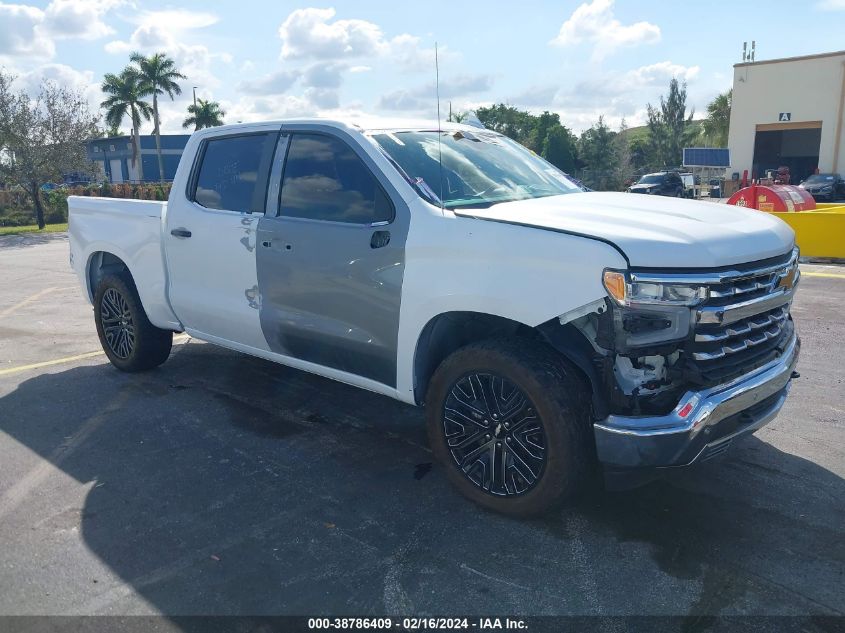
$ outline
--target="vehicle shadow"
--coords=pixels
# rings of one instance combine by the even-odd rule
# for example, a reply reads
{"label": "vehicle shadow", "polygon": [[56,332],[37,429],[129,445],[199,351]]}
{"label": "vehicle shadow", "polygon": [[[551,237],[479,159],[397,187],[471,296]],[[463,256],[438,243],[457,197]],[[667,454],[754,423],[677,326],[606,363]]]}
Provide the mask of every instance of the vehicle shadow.
{"label": "vehicle shadow", "polygon": [[50,232],[46,233],[25,233],[13,235],[0,235],[0,249],[13,248],[19,248],[35,246],[57,242],[67,241],[69,235],[65,232]]}
{"label": "vehicle shadow", "polygon": [[[548,518],[519,521],[484,512],[453,493],[426,448],[422,411],[367,392],[203,344],[179,345],[166,365],[145,375],[124,375],[105,365],[83,366],[29,378],[0,400],[0,430],[88,489],[81,507],[36,463],[16,469],[14,480],[1,481],[3,538],[0,612],[39,613],[45,608],[25,583],[12,583],[9,569],[49,568],[63,571],[38,578],[51,598],[49,610],[64,613],[131,613],[260,615],[517,613],[522,614],[691,614],[704,629],[717,614],[830,614],[845,611],[841,588],[845,550],[843,505],[845,480],[825,469],[753,437],[736,446],[731,458],[630,491],[592,494]],[[57,538],[76,527],[103,569],[84,560],[91,555]]]}

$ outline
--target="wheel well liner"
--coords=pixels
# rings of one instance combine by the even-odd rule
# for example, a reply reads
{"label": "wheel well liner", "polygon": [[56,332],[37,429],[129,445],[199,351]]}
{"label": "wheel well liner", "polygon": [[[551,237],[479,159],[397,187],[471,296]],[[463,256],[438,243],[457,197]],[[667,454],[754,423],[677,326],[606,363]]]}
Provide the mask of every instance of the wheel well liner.
{"label": "wheel well liner", "polygon": [[414,394],[417,405],[424,402],[429,382],[434,372],[447,356],[459,348],[471,343],[496,336],[516,335],[525,333],[533,335],[533,329],[521,323],[499,316],[475,312],[456,311],[441,314],[434,317],[424,327],[418,339],[414,359]]}
{"label": "wheel well liner", "polygon": [[607,395],[602,377],[602,358],[582,333],[570,323],[563,325],[555,318],[540,325],[536,329],[547,343],[573,363],[585,376],[590,386],[592,396],[593,414],[596,419],[604,419],[609,413]]}
{"label": "wheel well liner", "polygon": [[107,274],[114,273],[127,272],[131,276],[128,266],[118,257],[110,253],[103,251],[99,251],[92,254],[89,260],[87,273],[89,298],[93,301],[93,298],[100,280]]}

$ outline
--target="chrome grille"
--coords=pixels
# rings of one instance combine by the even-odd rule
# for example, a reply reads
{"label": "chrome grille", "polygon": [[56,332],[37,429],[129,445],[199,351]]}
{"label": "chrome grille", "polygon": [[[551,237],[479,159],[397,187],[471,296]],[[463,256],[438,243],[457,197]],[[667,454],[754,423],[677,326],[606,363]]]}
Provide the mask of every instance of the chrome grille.
{"label": "chrome grille", "polygon": [[776,338],[782,333],[784,323],[789,315],[788,308],[783,306],[769,312],[754,316],[732,324],[716,331],[697,331],[694,338],[696,343],[719,343],[713,349],[693,352],[693,358],[698,361],[703,360],[713,360],[732,354],[738,353]]}
{"label": "chrome grille", "polygon": [[684,354],[688,368],[701,382],[715,384],[752,370],[775,357],[793,336],[794,330],[789,313],[791,303],[800,274],[797,269],[797,249],[786,256],[735,270],[707,275],[709,298],[695,310],[695,324],[692,340],[686,347]]}

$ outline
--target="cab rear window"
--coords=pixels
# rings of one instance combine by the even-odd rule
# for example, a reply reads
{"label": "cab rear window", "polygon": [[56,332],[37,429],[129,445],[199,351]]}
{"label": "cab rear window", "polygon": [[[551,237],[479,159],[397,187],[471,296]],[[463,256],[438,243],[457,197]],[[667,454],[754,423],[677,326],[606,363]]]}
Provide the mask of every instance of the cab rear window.
{"label": "cab rear window", "polygon": [[234,211],[244,213],[264,213],[268,174],[277,137],[276,133],[261,133],[209,139],[204,144],[196,173],[191,199],[207,209]]}

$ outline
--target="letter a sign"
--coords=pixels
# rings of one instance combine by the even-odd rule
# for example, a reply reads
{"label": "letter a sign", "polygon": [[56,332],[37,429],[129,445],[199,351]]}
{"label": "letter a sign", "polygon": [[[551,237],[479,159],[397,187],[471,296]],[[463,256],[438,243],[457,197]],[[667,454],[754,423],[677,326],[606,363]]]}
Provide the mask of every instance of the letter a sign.
{"label": "letter a sign", "polygon": [[791,120],[791,113],[787,112],[782,112],[780,113],[779,114],[779,122],[790,122]]}

